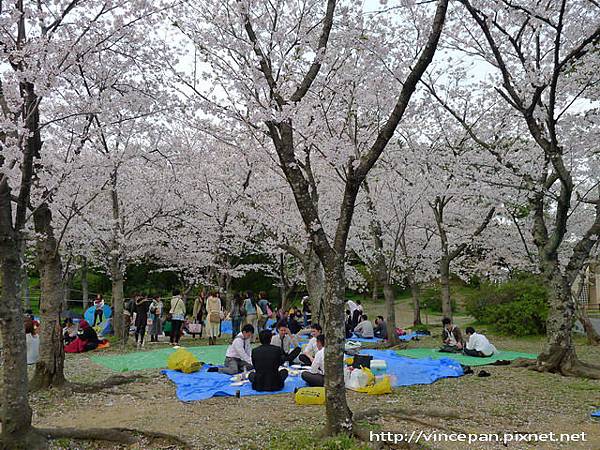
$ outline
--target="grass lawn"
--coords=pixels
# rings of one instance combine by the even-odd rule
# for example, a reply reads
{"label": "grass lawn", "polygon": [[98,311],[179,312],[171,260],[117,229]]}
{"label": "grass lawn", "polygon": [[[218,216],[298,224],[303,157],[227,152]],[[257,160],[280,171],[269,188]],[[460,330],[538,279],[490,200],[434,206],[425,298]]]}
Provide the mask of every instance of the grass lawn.
{"label": "grass lawn", "polygon": [[[426,432],[502,433],[506,432],[549,433],[586,433],[586,442],[515,443],[506,447],[500,443],[485,443],[469,444],[458,442],[421,443],[415,448],[456,449],[585,449],[596,450],[600,448],[600,423],[590,417],[590,412],[600,407],[600,382],[564,377],[505,366],[485,366],[491,377],[483,378],[472,375],[451,379],[443,379],[433,384],[398,388],[390,395],[375,397],[348,391],[348,401],[352,410],[358,412],[371,408],[381,408],[385,412],[382,416],[360,421],[362,429],[400,433]],[[346,438],[320,439],[317,434],[324,424],[324,406],[296,406],[291,394],[236,398],[215,398],[200,402],[184,403],[177,400],[174,385],[154,368],[138,372],[146,378],[135,383],[115,387],[93,394],[68,394],[55,390],[31,395],[35,424],[40,426],[119,427],[167,433],[181,437],[196,449],[358,449],[369,448],[365,443]],[[102,380],[115,373],[93,363],[87,354],[67,355],[66,372],[69,380],[85,383]],[[514,338],[496,335],[492,330],[482,329],[499,349],[538,353],[543,347],[543,337]],[[53,448],[109,449],[116,448],[141,448],[121,446],[105,442],[94,443],[63,440],[53,442]],[[429,316],[433,336],[408,344],[409,348],[438,346],[440,342],[439,316]],[[577,352],[587,362],[600,362],[600,348],[587,346],[583,339],[577,338]],[[413,317],[410,302],[401,298],[396,307],[400,325],[409,325]],[[383,310],[383,305],[364,302],[368,315],[376,315]],[[155,440],[144,449],[178,448]],[[207,340],[185,338],[182,342],[188,346],[205,345]],[[107,350],[108,354],[134,352],[133,345],[124,350],[114,347]],[[460,324],[471,322],[470,317],[460,316],[456,320]],[[148,345],[146,350],[165,346],[165,344]],[[228,343],[225,338],[218,343]]]}

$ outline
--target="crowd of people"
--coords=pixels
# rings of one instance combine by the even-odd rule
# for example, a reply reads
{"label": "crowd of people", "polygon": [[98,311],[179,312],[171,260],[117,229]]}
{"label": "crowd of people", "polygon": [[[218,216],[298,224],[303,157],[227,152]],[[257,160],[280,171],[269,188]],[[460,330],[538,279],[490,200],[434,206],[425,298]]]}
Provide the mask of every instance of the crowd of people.
{"label": "crowd of people", "polygon": [[323,386],[325,370],[324,361],[325,337],[319,324],[312,324],[310,328],[311,339],[302,349],[299,345],[298,336],[291,333],[288,322],[283,319],[276,324],[276,332],[266,328],[258,331],[260,345],[253,349],[251,343],[256,331],[253,325],[249,323],[244,325],[227,349],[223,367],[210,367],[207,371],[234,375],[248,372],[248,379],[252,384],[253,389],[259,391],[276,391],[281,390],[289,372],[284,366],[296,363],[307,367],[301,374],[302,379],[310,386]]}
{"label": "crowd of people", "polygon": [[266,328],[269,319],[287,323],[292,336],[310,324],[311,316],[310,303],[307,296],[303,299],[301,307],[287,310],[275,309],[267,297],[266,292],[260,292],[257,297],[252,291],[236,293],[227,311],[221,292],[216,290],[206,291],[202,290],[194,300],[193,305],[187,303],[179,290],[175,288],[167,306],[159,296],[150,297],[136,294],[125,303],[124,312],[127,326],[132,325],[136,328],[134,334],[137,347],[142,348],[144,345],[148,322],[150,322],[150,342],[158,342],[161,335],[169,336],[170,345],[178,348],[182,335],[188,334],[194,337],[207,337],[209,345],[215,345],[222,332],[222,325],[225,320],[231,320],[232,338],[241,332],[244,325],[252,325],[255,331],[251,339],[252,343],[255,342],[260,331]]}

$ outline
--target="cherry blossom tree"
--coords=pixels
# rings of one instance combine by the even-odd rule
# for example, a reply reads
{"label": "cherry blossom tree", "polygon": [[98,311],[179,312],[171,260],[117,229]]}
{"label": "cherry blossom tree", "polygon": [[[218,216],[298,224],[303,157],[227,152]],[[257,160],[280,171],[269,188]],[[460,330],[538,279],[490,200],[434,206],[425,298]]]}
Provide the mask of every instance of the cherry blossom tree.
{"label": "cherry blossom tree", "polygon": [[[222,115],[241,121],[271,138],[280,166],[291,189],[307,233],[324,270],[327,349],[326,360],[327,428],[330,433],[351,432],[352,416],[345,399],[342,368],[344,338],[343,327],[346,284],[344,274],[346,246],[357,194],[367,174],[384,150],[402,118],[418,82],[433,58],[445,18],[447,1],[438,1],[434,13],[425,4],[418,13],[418,33],[411,22],[404,26],[378,13],[369,18],[351,12],[352,4],[341,4],[336,13],[336,0],[329,0],[326,4],[310,3],[301,8],[283,3],[253,2],[211,2],[201,5],[191,4],[190,20],[178,26],[193,39],[202,55],[212,66],[215,83],[222,88],[226,97],[232,99]],[[361,130],[360,138],[352,137],[353,117],[359,113],[360,97],[346,96],[356,77],[367,80],[370,67],[391,68],[385,77],[401,81],[394,86],[397,93],[391,101],[386,91],[387,114],[380,118],[380,128]],[[341,175],[342,181],[336,206],[338,216],[334,229],[326,230],[321,219],[322,211],[315,202],[311,181],[312,163],[305,150],[314,148],[325,156],[334,176]],[[376,90],[364,100],[383,100],[383,92]],[[199,92],[210,107],[216,102],[208,94]],[[414,37],[409,50],[399,38]],[[407,6],[404,10],[408,16],[418,10]],[[329,110],[326,101],[335,106]],[[361,141],[361,146],[351,145]]]}
{"label": "cherry blossom tree", "polygon": [[[488,80],[477,82],[477,91],[470,86],[454,86],[448,94],[434,89],[434,94],[450,113],[469,133],[474,141],[522,180],[523,185],[528,192],[528,206],[533,222],[531,230],[539,269],[550,290],[550,307],[547,325],[547,346],[533,365],[536,370],[596,378],[600,377],[599,368],[578,360],[572,338],[575,309],[572,286],[600,235],[600,202],[597,197],[597,181],[588,174],[597,163],[593,161],[594,146],[590,145],[589,136],[597,133],[596,114],[586,114],[584,105],[597,89],[597,68],[596,47],[600,39],[600,7],[593,1],[553,1],[542,4],[532,1],[509,2],[505,1],[486,2],[461,0],[462,9],[456,11],[449,33],[449,45],[475,56],[485,63],[491,72]],[[591,205],[595,211],[577,236],[570,235],[572,212],[583,203]],[[479,111],[484,110],[491,122],[473,111],[475,101]],[[492,113],[502,107],[511,111],[499,116]]]}

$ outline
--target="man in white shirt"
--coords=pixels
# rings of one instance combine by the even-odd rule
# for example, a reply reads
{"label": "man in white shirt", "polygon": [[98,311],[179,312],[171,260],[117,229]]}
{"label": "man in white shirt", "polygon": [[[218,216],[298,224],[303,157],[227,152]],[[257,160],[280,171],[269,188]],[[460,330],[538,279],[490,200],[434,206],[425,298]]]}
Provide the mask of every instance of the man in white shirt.
{"label": "man in white shirt", "polygon": [[311,368],[307,371],[302,372],[301,378],[311,387],[320,387],[324,386],[324,356],[325,336],[321,334],[316,337],[317,347],[318,349],[312,362]]}
{"label": "man in white shirt", "polygon": [[251,354],[252,350],[251,343],[254,332],[254,327],[250,324],[246,324],[235,338],[231,345],[228,346],[223,368],[212,367],[208,369],[208,372],[216,372],[234,375],[253,368],[252,363]]}
{"label": "man in white shirt", "polygon": [[318,324],[313,324],[311,327],[311,338],[308,343],[304,348],[302,354],[298,358],[303,365],[311,365],[318,350],[317,343],[317,337],[322,334],[322,327]]}
{"label": "man in white shirt", "polygon": [[372,323],[368,320],[368,316],[364,313],[361,318],[362,320],[355,326],[354,331],[355,335],[360,338],[374,338],[374,331]]}
{"label": "man in white shirt", "polygon": [[464,354],[469,356],[480,357],[488,357],[492,355],[497,352],[496,348],[489,342],[485,335],[480,334],[476,333],[473,327],[467,327],[465,331],[468,341],[464,350]]}

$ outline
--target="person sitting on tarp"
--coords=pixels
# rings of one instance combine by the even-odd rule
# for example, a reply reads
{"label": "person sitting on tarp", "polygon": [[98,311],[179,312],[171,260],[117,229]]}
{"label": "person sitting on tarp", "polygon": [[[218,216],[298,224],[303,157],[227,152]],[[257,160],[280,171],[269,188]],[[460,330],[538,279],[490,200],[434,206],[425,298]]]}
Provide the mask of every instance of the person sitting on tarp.
{"label": "person sitting on tarp", "polygon": [[[295,335],[301,331],[302,327],[299,322],[298,317],[295,312],[294,314],[290,314],[286,322],[290,332]],[[282,322],[284,321],[279,321]]]}
{"label": "person sitting on tarp", "polygon": [[493,355],[497,350],[489,341],[486,336],[482,334],[476,333],[473,327],[467,327],[465,331],[466,335],[468,339],[464,353],[465,355],[477,357],[488,357]]}
{"label": "person sitting on tarp", "polygon": [[355,326],[354,331],[355,335],[360,338],[374,338],[374,331],[372,322],[368,318],[366,314],[361,315],[361,321]]}
{"label": "person sitting on tarp", "polygon": [[439,351],[442,352],[454,353],[458,353],[462,352],[464,344],[462,334],[460,329],[452,323],[452,319],[445,317],[442,321],[443,328],[443,332],[442,336],[443,344]]}
{"label": "person sitting on tarp", "polygon": [[348,339],[352,337],[353,333],[353,326],[352,322],[351,313],[349,309],[346,309],[345,330],[345,338]]}
{"label": "person sitting on tarp", "polygon": [[65,352],[70,353],[77,353],[84,352],[96,349],[100,343],[96,331],[91,327],[87,321],[81,320],[79,323],[79,330],[76,339],[72,342],[65,346]]}
{"label": "person sitting on tarp", "polygon": [[71,318],[66,318],[63,327],[63,334],[64,344],[66,345],[73,341],[77,338],[78,327]]}
{"label": "person sitting on tarp", "polygon": [[242,331],[236,336],[233,342],[227,349],[223,368],[212,367],[208,369],[208,372],[217,372],[233,375],[240,373],[247,370],[252,370],[251,345],[254,332],[254,328],[251,324],[247,324],[242,327]]}
{"label": "person sitting on tarp", "polygon": [[317,343],[317,338],[322,332],[322,327],[318,324],[311,324],[311,338],[308,343],[304,348],[302,354],[298,358],[303,365],[311,365],[318,350]]}
{"label": "person sitting on tarp", "polygon": [[324,364],[325,336],[321,334],[316,337],[317,346],[318,350],[315,355],[310,369],[301,373],[301,377],[310,387],[320,387],[324,386],[324,374],[325,368]]}
{"label": "person sitting on tarp", "polygon": [[387,325],[383,317],[384,316],[379,315],[375,320],[375,327],[373,331],[374,335],[374,337],[382,339],[387,340]]}
{"label": "person sitting on tarp", "polygon": [[292,335],[286,322],[278,322],[277,329],[278,333],[272,336],[271,345],[279,347],[285,355],[287,361],[292,362],[297,358],[301,351],[301,349],[298,345],[298,339],[296,335]]}
{"label": "person sitting on tarp", "polygon": [[271,339],[273,333],[269,330],[262,330],[259,335],[260,346],[252,350],[251,359],[255,372],[251,372],[248,378],[252,384],[252,388],[257,391],[278,391],[283,388],[284,382],[288,375],[287,369],[280,369],[280,367],[288,358],[280,346],[273,345]]}

